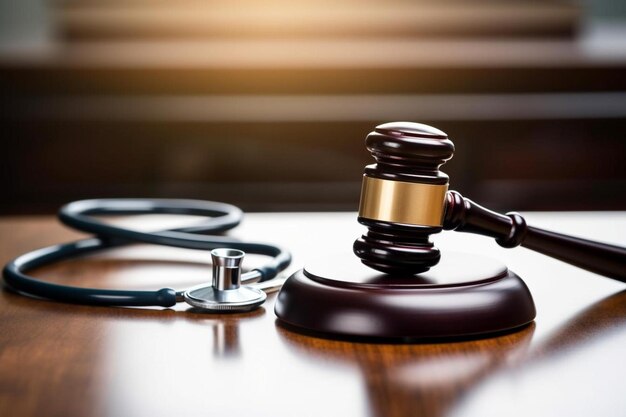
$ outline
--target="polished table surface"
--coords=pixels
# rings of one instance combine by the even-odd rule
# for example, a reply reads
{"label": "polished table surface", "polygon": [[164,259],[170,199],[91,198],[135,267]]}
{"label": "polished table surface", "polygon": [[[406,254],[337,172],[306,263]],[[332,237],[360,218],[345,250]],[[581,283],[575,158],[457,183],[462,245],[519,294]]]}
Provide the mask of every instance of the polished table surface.
{"label": "polished table surface", "polygon": [[[22,297],[5,290],[0,293],[0,416],[184,416],[188,415],[293,416],[626,416],[626,284],[604,278],[521,248],[506,250],[487,238],[445,231],[434,239],[443,252],[453,250],[485,255],[501,260],[524,279],[533,294],[538,313],[534,323],[516,332],[482,339],[436,343],[390,344],[331,340],[298,334],[280,326],[273,311],[275,295],[271,295],[264,307],[250,314],[214,315],[192,312],[182,303],[172,309],[150,309],[77,306]],[[183,288],[210,280],[209,253],[140,245],[112,250],[104,254],[65,262],[38,270],[35,275],[55,282],[130,289]],[[355,213],[252,213],[230,234],[240,238],[281,244],[293,250],[294,262],[288,272],[294,272],[310,258],[346,249],[364,229],[356,223]],[[0,217],[0,260],[4,262],[26,251],[83,236],[62,226],[52,217]],[[595,213],[526,213],[530,224],[580,236],[626,246],[626,212]],[[142,215],[141,219],[117,218],[114,222],[129,225],[139,222],[144,229],[193,223],[197,218],[168,218]],[[263,259],[251,256],[244,262],[249,268]]]}

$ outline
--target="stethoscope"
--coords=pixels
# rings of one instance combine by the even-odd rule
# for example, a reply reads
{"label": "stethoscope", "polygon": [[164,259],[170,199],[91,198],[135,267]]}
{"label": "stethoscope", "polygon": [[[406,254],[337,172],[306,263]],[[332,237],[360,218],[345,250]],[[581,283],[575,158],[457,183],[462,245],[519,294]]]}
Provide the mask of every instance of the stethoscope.
{"label": "stethoscope", "polygon": [[[232,229],[242,221],[243,213],[238,207],[223,203],[195,200],[165,199],[93,199],[69,203],[60,209],[59,218],[66,225],[85,232],[93,233],[95,237],[38,249],[20,256],[8,263],[3,270],[4,280],[8,287],[23,295],[76,304],[119,306],[158,306],[169,307],[183,301],[198,309],[211,312],[250,311],[265,302],[267,292],[278,289],[283,281],[276,278],[280,271],[288,267],[291,261],[290,253],[274,245],[239,241],[227,237],[214,235]],[[49,283],[27,275],[29,270],[63,260],[132,243],[144,243],[192,249],[211,250],[213,265],[213,276],[211,284],[205,284],[183,291],[166,288],[155,291],[136,291],[84,288]],[[169,214],[207,216],[206,222],[189,227],[163,230],[155,232],[143,232],[119,227],[101,222],[92,215],[134,215],[138,214]],[[241,264],[245,253],[264,255],[272,258],[268,263],[242,274]]]}

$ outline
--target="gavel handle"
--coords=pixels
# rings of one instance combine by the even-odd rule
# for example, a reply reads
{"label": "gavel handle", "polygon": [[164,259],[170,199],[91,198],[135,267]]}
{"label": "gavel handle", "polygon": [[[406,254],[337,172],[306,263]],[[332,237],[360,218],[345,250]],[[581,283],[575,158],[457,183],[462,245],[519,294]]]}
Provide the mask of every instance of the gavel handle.
{"label": "gavel handle", "polygon": [[498,244],[506,248],[512,248],[520,245],[595,273],[626,283],[626,248],[573,237],[545,230],[527,225],[525,220],[520,214],[513,212],[503,215],[487,209],[464,197],[456,191],[447,192],[443,229],[480,234],[495,238]]}

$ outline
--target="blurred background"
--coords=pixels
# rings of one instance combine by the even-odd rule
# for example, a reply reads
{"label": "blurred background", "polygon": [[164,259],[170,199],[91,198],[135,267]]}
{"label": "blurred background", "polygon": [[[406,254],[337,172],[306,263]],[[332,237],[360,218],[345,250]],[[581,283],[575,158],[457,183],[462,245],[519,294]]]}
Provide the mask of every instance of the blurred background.
{"label": "blurred background", "polygon": [[242,0],[0,0],[0,214],[48,213],[69,200],[96,197],[180,197],[227,201],[250,211],[357,210],[363,166],[373,162],[362,142],[377,123],[405,120],[431,124],[448,133],[456,145],[456,156],[442,169],[450,175],[452,187],[495,210],[626,210],[626,2],[618,0],[379,0]]}

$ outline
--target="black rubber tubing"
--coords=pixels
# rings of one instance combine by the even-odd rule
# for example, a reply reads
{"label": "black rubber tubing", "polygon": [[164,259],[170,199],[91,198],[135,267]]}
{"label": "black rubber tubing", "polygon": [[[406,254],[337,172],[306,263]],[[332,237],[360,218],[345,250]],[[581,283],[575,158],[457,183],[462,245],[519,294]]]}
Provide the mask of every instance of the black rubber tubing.
{"label": "black rubber tubing", "polygon": [[[261,276],[260,282],[270,280],[291,263],[291,256],[289,252],[273,245],[260,243],[242,242],[227,237],[214,235],[234,228],[242,221],[243,213],[238,207],[223,203],[198,200],[168,199],[93,199],[73,202],[61,207],[59,217],[64,224],[81,231],[96,234],[93,238],[41,248],[15,258],[4,267],[3,276],[6,284],[11,288],[26,295],[64,302],[92,305],[131,306],[173,306],[177,303],[176,290],[165,288],[155,291],[132,291],[85,288],[55,284],[39,280],[26,274],[29,270],[63,260],[110,248],[132,243],[144,243],[193,249],[210,250],[223,247],[238,249],[250,254],[258,254],[273,257],[266,265],[255,269]],[[93,215],[135,215],[140,214],[172,214],[206,216],[206,221],[195,226],[152,232],[143,232],[114,226],[97,220]]]}

